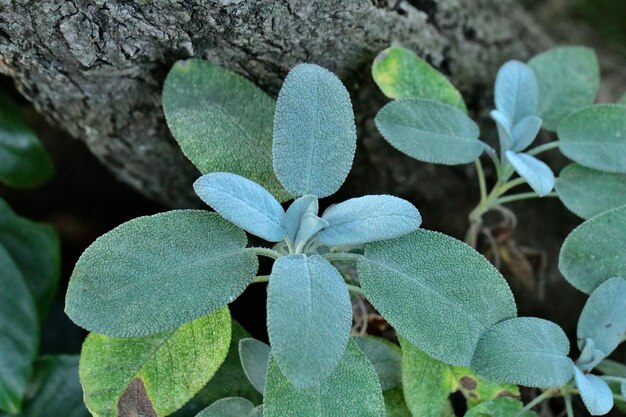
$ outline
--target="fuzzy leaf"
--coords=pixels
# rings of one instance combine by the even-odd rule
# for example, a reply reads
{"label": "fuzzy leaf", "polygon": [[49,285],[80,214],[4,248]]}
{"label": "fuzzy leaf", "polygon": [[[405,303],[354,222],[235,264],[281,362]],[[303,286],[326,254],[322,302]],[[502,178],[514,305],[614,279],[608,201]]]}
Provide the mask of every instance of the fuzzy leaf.
{"label": "fuzzy leaf", "polygon": [[21,273],[8,252],[0,245],[0,409],[12,414],[17,413],[20,409],[27,385],[33,371],[33,363],[38,351],[39,339],[39,328],[35,304]]}
{"label": "fuzzy leaf", "polygon": [[536,116],[527,116],[521,120],[513,127],[511,132],[513,139],[514,145],[512,150],[516,152],[520,152],[526,149],[534,141],[538,134],[542,124],[542,119]]}
{"label": "fuzzy leaf", "polygon": [[356,147],[356,129],[349,94],[339,79],[328,70],[313,64],[299,64],[291,70],[285,80],[279,94],[274,120],[273,165],[279,180],[288,191],[297,196],[309,194],[325,197],[335,193],[343,183],[351,167]]}
{"label": "fuzzy leaf", "polygon": [[230,172],[244,176],[262,185],[281,201],[286,201],[291,197],[279,183],[272,169],[272,135],[275,101],[250,81],[233,72],[204,60],[195,59],[176,62],[170,71],[164,83],[162,101],[167,123],[183,152],[203,174],[214,172]]}
{"label": "fuzzy leaf", "polygon": [[500,150],[502,154],[507,151],[513,148],[514,144],[511,128],[508,118],[505,114],[497,110],[493,110],[490,112],[490,116],[494,121],[497,127],[499,142]]}
{"label": "fuzzy leaf", "polygon": [[253,403],[243,398],[231,397],[219,400],[195,416],[198,417],[250,417],[254,415],[255,411],[255,407]]}
{"label": "fuzzy leaf", "polygon": [[18,106],[9,96],[0,91],[0,181],[10,186],[17,187],[30,187],[38,185],[51,177],[54,172],[54,168],[51,159],[41,144],[35,133],[25,122]]}
{"label": "fuzzy leaf", "polygon": [[560,150],[567,157],[584,166],[602,171],[614,173],[626,173],[626,105],[610,104],[602,104],[581,109],[569,115],[559,124],[557,132],[560,142]]}
{"label": "fuzzy leaf", "polygon": [[258,392],[263,393],[265,387],[266,375],[270,352],[270,347],[266,344],[260,341],[250,338],[239,340],[239,355],[243,369],[248,379]]}
{"label": "fuzzy leaf", "polygon": [[535,193],[542,197],[550,193],[554,187],[555,178],[550,167],[543,162],[533,156],[523,153],[516,153],[512,151],[508,151],[505,153],[508,160],[520,176],[528,183]]}
{"label": "fuzzy leaf", "polygon": [[274,357],[270,359],[267,382],[264,397],[264,417],[385,417],[385,408],[382,392],[374,369],[354,341],[349,341],[347,348],[333,373],[318,385],[302,390],[296,389],[282,373]]}
{"label": "fuzzy leaf", "polygon": [[300,228],[301,221],[305,214],[312,214],[317,215],[319,208],[317,196],[307,195],[299,198],[293,201],[287,210],[285,215],[284,226],[287,233],[287,237],[291,242],[295,242],[297,234]]}
{"label": "fuzzy leaf", "polygon": [[567,357],[569,350],[568,339],[560,327],[553,323],[545,320],[536,318],[521,317],[503,321],[495,325],[484,334],[479,341],[472,361],[471,366],[478,374],[490,379],[521,385],[544,388],[560,387],[571,379],[573,362]]}
{"label": "fuzzy leaf", "polygon": [[[386,417],[412,417],[412,414],[408,408],[405,402],[403,393],[402,386],[397,387],[383,392],[384,399],[386,412]],[[444,417],[454,417],[453,415]]]}
{"label": "fuzzy leaf", "polygon": [[559,269],[568,282],[578,289],[589,294],[602,283],[612,277],[621,276],[626,276],[626,216],[626,205],[605,212],[589,219],[572,231],[567,237],[562,245],[559,257]]}
{"label": "fuzzy leaf", "polygon": [[372,64],[372,76],[377,85],[386,96],[393,99],[406,98],[426,98],[453,105],[466,113],[467,109],[460,93],[446,77],[424,60],[419,58],[411,50],[401,47],[390,47],[379,53]]}
{"label": "fuzzy leaf", "polygon": [[383,391],[387,391],[400,385],[402,381],[401,374],[401,370],[402,354],[398,346],[384,339],[371,336],[355,337],[354,340],[373,366],[376,372]]}
{"label": "fuzzy leaf", "polygon": [[380,133],[394,148],[411,157],[424,162],[450,165],[463,164],[472,162],[480,156],[484,148],[482,142],[478,141],[479,131],[478,126],[463,112],[452,106],[427,99],[400,99],[387,104],[378,113],[375,118],[376,125]]}
{"label": "fuzzy leaf", "polygon": [[242,293],[255,276],[258,268],[258,259],[252,251],[245,249],[247,240],[244,232],[214,213],[196,210],[177,210],[149,216],[140,217],[123,224],[97,239],[80,257],[72,274],[66,297],[66,313],[74,322],[91,331],[118,337],[143,336],[174,329],[231,302]]}
{"label": "fuzzy leaf", "polygon": [[528,63],[536,75],[539,93],[539,114],[544,120],[544,128],[554,132],[563,118],[574,111],[592,104],[599,88],[600,80],[599,67],[595,53],[592,49],[584,47],[571,47],[554,48],[533,57]]}
{"label": "fuzzy leaf", "polygon": [[57,289],[60,276],[60,240],[54,229],[50,225],[37,223],[16,215],[4,201],[0,198],[0,243],[6,250],[21,272],[28,287],[35,300],[40,320],[44,317],[53,302]]}
{"label": "fuzzy leaf", "polygon": [[555,188],[563,204],[574,213],[583,218],[587,219],[601,213],[620,206],[626,205],[626,175],[607,173],[587,168],[577,164],[571,164],[561,171],[556,181]]}
{"label": "fuzzy leaf", "polygon": [[419,212],[411,203],[398,197],[387,195],[369,195],[364,197],[354,198],[332,206],[323,213],[322,217],[330,224],[319,233],[319,239],[325,246],[342,246],[359,245],[371,242],[399,237],[418,229],[422,220]]}
{"label": "fuzzy leaf", "polygon": [[503,277],[484,257],[462,242],[437,232],[419,230],[400,238],[368,244],[365,248],[365,256],[359,259],[357,268],[362,287],[368,299],[403,338],[430,356],[446,363],[461,366],[469,366],[478,338],[494,324],[516,315],[516,308],[512,294]]}
{"label": "fuzzy leaf", "polygon": [[424,417],[442,417],[450,404],[448,398],[450,394],[456,390],[454,378],[450,366],[433,359],[404,340],[400,339],[402,350],[402,379],[405,401],[413,416]]}
{"label": "fuzzy leaf", "polygon": [[488,401],[483,402],[468,411],[465,415],[465,417],[538,417],[533,411],[525,411],[522,415],[518,414],[523,410],[523,403],[517,399],[505,397],[501,397]]}
{"label": "fuzzy leaf", "polygon": [[230,316],[227,306],[186,324],[175,330],[140,338],[117,338],[91,333],[83,345],[80,363],[80,378],[85,391],[85,403],[95,417],[117,417],[118,408],[121,404],[120,399],[131,383],[138,381],[143,384],[147,397],[157,416],[167,416],[181,407],[189,400],[210,380],[226,357],[230,341]]}
{"label": "fuzzy leaf", "polygon": [[66,417],[91,417],[83,402],[83,391],[78,376],[78,355],[55,355],[53,356],[43,356],[38,359],[35,365],[35,374],[30,383],[24,405],[19,417],[61,416]]}
{"label": "fuzzy leaf", "polygon": [[507,117],[510,129],[526,117],[536,115],[537,111],[538,91],[537,80],[531,68],[525,64],[519,61],[512,60],[504,64],[499,70],[496,77],[495,90],[495,102],[497,110],[504,114]]}
{"label": "fuzzy leaf", "polygon": [[472,408],[481,403],[487,401],[500,397],[520,397],[519,386],[512,384],[493,381],[479,376],[471,368],[455,367],[451,367],[454,378],[457,384],[458,389],[466,399],[468,408]]}
{"label": "fuzzy leaf", "polygon": [[301,220],[300,226],[296,237],[295,244],[296,250],[302,249],[308,240],[314,236],[329,225],[328,221],[324,219],[319,217],[313,213],[305,213]]}
{"label": "fuzzy leaf", "polygon": [[286,231],[284,225],[285,212],[280,204],[268,191],[258,184],[244,177],[235,174],[219,172],[205,175],[196,180],[193,186],[196,193],[202,200],[216,211],[223,217],[248,232],[270,242],[278,242],[286,238]]}
{"label": "fuzzy leaf", "polygon": [[574,374],[577,388],[584,403],[591,415],[598,416],[607,414],[613,407],[613,394],[607,383],[597,376],[592,374],[584,374],[581,370],[574,366]]}
{"label": "fuzzy leaf", "polygon": [[274,263],[268,287],[267,310],[268,332],[273,356],[284,375],[298,388],[302,389],[317,385],[335,369],[344,352],[352,324],[352,308],[347,288],[340,273],[325,259],[320,256],[291,255],[280,258]]}
{"label": "fuzzy leaf", "polygon": [[597,348],[607,356],[612,353],[626,334],[626,280],[622,278],[612,278],[607,280],[596,288],[589,298],[583,309],[578,324],[577,335],[579,342],[591,338]]}

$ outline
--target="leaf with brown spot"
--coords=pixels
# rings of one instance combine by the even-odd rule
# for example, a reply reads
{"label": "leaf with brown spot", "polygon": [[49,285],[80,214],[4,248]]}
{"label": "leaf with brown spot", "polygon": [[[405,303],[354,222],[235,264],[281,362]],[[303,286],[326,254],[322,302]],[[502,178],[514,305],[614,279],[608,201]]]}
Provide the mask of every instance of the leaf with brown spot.
{"label": "leaf with brown spot", "polygon": [[118,417],[158,417],[147,394],[144,384],[140,379],[135,378],[128,386],[120,398],[118,405]]}

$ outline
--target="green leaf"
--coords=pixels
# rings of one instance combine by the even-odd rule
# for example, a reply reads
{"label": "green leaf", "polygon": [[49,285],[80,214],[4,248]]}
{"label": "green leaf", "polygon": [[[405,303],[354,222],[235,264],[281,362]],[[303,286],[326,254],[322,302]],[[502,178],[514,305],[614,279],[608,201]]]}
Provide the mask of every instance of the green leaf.
{"label": "green leaf", "polygon": [[516,399],[503,397],[487,401],[482,403],[468,411],[465,415],[465,417],[538,417],[533,411],[526,411],[522,414],[519,414],[523,408],[522,402]]}
{"label": "green leaf", "polygon": [[608,413],[612,409],[614,404],[612,391],[608,384],[599,377],[592,374],[586,374],[574,365],[574,372],[576,384],[583,402],[591,415],[595,416],[604,415]]}
{"label": "green leaf", "polygon": [[626,175],[607,173],[587,168],[577,164],[571,164],[564,168],[560,173],[556,181],[555,188],[563,204],[574,213],[583,218],[587,219],[606,211],[626,204]]}
{"label": "green leaf", "polygon": [[239,355],[243,369],[248,379],[258,392],[262,394],[264,392],[266,377],[268,362],[269,362],[270,348],[267,344],[252,338],[246,338],[239,341]]}
{"label": "green leaf", "polygon": [[387,104],[378,113],[375,118],[376,125],[380,133],[394,148],[411,157],[423,162],[450,165],[463,164],[472,162],[478,158],[483,151],[483,144],[478,140],[479,128],[467,115],[453,106],[426,99],[400,99]]}
{"label": "green leaf", "polygon": [[232,397],[219,400],[195,416],[198,417],[248,417],[253,415],[255,407],[253,403],[243,398]]}
{"label": "green leaf", "polygon": [[116,417],[121,397],[133,382],[143,384],[147,396],[157,416],[167,416],[181,407],[199,391],[213,376],[227,355],[230,339],[230,315],[227,307],[223,307],[215,312],[186,324],[175,330],[141,338],[115,338],[93,333],[89,335],[83,346],[80,364],[80,378],[85,391],[85,403],[95,417]]}
{"label": "green leaf", "polygon": [[311,194],[320,197],[325,197],[335,193],[343,183],[351,167],[356,147],[356,129],[349,94],[339,79],[328,70],[313,64],[299,64],[291,70],[285,80],[279,94],[274,121],[273,144],[274,169],[280,181],[287,190],[296,196]]}
{"label": "green leaf", "polygon": [[21,273],[7,252],[0,243],[0,409],[13,414],[20,410],[27,385],[33,371],[33,362],[37,354],[39,341],[39,331],[35,304]]}
{"label": "green leaf", "polygon": [[35,374],[30,384],[23,409],[19,417],[61,416],[66,417],[90,417],[89,413],[83,402],[83,393],[78,376],[78,365],[79,359],[78,355],[56,355],[39,357],[35,366]]}
{"label": "green leaf", "polygon": [[365,336],[363,337],[356,337],[353,339],[375,368],[380,383],[383,391],[389,390],[398,386],[402,383],[401,373],[402,355],[400,348],[396,345],[384,339],[371,336]]}
{"label": "green leaf", "polygon": [[525,64],[519,61],[511,60],[502,65],[498,71],[496,78],[494,92],[494,97],[497,110],[507,117],[507,127],[512,128],[516,126],[520,121],[527,117],[536,115],[538,96],[538,88],[536,78],[531,68]]}
{"label": "green leaf", "polygon": [[383,394],[385,405],[386,413],[386,417],[413,417],[405,402],[403,393],[402,386],[397,387],[389,390],[384,391]]}
{"label": "green leaf", "polygon": [[525,153],[516,153],[512,151],[505,151],[506,157],[516,171],[528,184],[539,197],[543,197],[551,192],[554,186],[555,182],[554,174],[547,164],[533,156]]}
{"label": "green leaf", "polygon": [[595,289],[582,310],[577,329],[577,335],[579,342],[591,338],[598,349],[606,356],[613,352],[626,334],[626,279],[616,277],[606,281]]}
{"label": "green leaf", "polygon": [[584,166],[602,171],[614,173],[626,173],[626,106],[615,104],[603,104],[584,108],[573,113],[564,119],[559,125],[557,132],[560,142],[560,150],[567,157]]}
{"label": "green leaf", "polygon": [[30,187],[38,185],[51,177],[54,172],[52,161],[38,139],[35,133],[26,123],[23,119],[19,107],[5,94],[0,91],[0,181],[10,186],[19,187]]}
{"label": "green leaf", "polygon": [[330,375],[343,355],[352,325],[352,308],[347,288],[340,273],[322,256],[289,255],[280,258],[274,263],[268,287],[267,310],[267,326],[273,357],[284,375],[298,388],[302,389],[316,385]]}
{"label": "green leaf", "polygon": [[16,215],[2,199],[0,199],[0,245],[3,245],[23,275],[24,280],[35,300],[40,319],[44,317],[55,297],[60,276],[60,242],[57,234],[51,226],[34,222]]}
{"label": "green leaf", "polygon": [[318,385],[304,390],[299,390],[292,386],[289,381],[281,372],[274,358],[270,359],[267,381],[264,398],[264,417],[385,417],[385,407],[381,388],[374,369],[354,341],[350,341],[341,360],[333,373]]}
{"label": "green leaf", "polygon": [[536,318],[521,317],[503,321],[495,325],[480,338],[472,361],[471,366],[478,374],[488,378],[520,385],[544,388],[560,387],[571,379],[573,372],[573,363],[567,356],[569,349],[568,339],[560,327],[549,321]]}
{"label": "green leaf", "polygon": [[187,417],[195,414],[220,399],[228,397],[239,397],[247,399],[256,404],[262,403],[262,397],[250,383],[242,367],[239,354],[239,344],[240,340],[251,337],[247,331],[239,324],[235,321],[232,321],[232,331],[231,342],[228,354],[223,363],[213,377],[184,408],[175,414],[175,416]]}
{"label": "green leaf", "polygon": [[534,72],[538,82],[539,92],[539,101],[538,112],[543,121],[544,128],[555,132],[562,119],[574,111],[592,104],[596,96],[600,82],[599,66],[594,51],[590,48],[575,46],[554,48],[533,57],[528,63]]}
{"label": "green leaf", "polygon": [[123,224],[97,239],[81,256],[72,274],[66,297],[66,313],[76,323],[94,332],[120,337],[143,336],[173,329],[213,311],[238,297],[255,276],[258,268],[258,260],[252,251],[245,249],[247,240],[244,232],[214,213],[196,210],[177,210],[149,216],[140,217]]}
{"label": "green leaf", "polygon": [[469,408],[474,407],[480,403],[504,396],[509,397],[520,397],[519,387],[513,384],[497,382],[481,377],[469,368],[457,367],[452,367],[452,372],[457,384],[458,388],[466,399]]}
{"label": "green leaf", "polygon": [[400,238],[368,244],[365,248],[365,256],[359,259],[357,268],[362,287],[368,299],[403,338],[430,356],[449,364],[468,367],[479,337],[494,324],[517,314],[513,297],[503,277],[484,257],[467,245],[451,237],[433,231],[419,230]]}
{"label": "green leaf", "polygon": [[203,174],[214,172],[232,172],[248,178],[262,185],[281,201],[289,200],[290,196],[279,183],[272,169],[272,133],[275,101],[251,82],[233,72],[204,60],[194,59],[177,62],[170,71],[164,83],[162,101],[167,123],[183,152]]}
{"label": "green leaf", "polygon": [[619,276],[626,276],[626,229],[626,205],[600,214],[586,221],[571,232],[565,240],[561,248],[559,259],[559,270],[571,285],[584,292],[589,293],[609,278]]}
{"label": "green leaf", "polygon": [[450,394],[456,390],[456,384],[450,366],[439,361],[433,359],[404,340],[400,339],[402,350],[402,379],[405,401],[413,416],[420,417],[443,417],[450,405],[448,398]]}
{"label": "green leaf", "polygon": [[419,58],[411,50],[401,47],[390,47],[379,53],[372,64],[372,75],[377,85],[386,96],[393,99],[406,98],[424,98],[431,99],[454,106],[465,112],[466,106],[460,93],[447,78],[424,60]]}

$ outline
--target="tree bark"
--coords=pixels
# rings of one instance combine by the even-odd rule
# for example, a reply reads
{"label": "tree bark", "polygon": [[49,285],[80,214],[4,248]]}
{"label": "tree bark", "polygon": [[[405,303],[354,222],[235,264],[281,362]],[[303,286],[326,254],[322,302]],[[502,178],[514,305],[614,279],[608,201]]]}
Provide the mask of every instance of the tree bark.
{"label": "tree bark", "polygon": [[[370,189],[407,194],[415,192],[431,200],[438,200],[444,192],[459,186],[458,170],[437,170],[403,157],[381,141],[371,125],[371,117],[384,101],[369,80],[369,66],[376,53],[395,42],[411,48],[450,76],[472,106],[485,97],[499,64],[511,57],[524,59],[550,42],[513,0],[415,0],[411,1],[379,0],[255,0],[126,0],[0,0],[0,71],[12,77],[20,90],[46,117],[74,137],[85,141],[90,150],[121,179],[146,194],[172,207],[194,205],[190,184],[199,173],[184,157],[170,136],[160,106],[161,86],[167,71],[176,60],[194,56],[205,58],[241,73],[275,95],[286,72],[300,61],[317,63],[337,73],[352,91],[359,122],[361,142],[357,167],[350,180],[356,193],[367,183]],[[439,184],[424,184],[435,177]]]}

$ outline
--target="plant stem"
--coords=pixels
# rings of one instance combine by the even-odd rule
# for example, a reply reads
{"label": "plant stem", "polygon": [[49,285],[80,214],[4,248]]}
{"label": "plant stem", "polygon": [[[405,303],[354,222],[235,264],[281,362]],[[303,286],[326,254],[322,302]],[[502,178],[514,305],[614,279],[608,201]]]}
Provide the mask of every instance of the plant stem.
{"label": "plant stem", "polygon": [[348,288],[349,292],[351,292],[357,295],[359,295],[365,297],[365,295],[363,291],[360,287],[349,284],[345,284]]}
{"label": "plant stem", "polygon": [[258,247],[252,247],[251,249],[254,251],[257,256],[263,256],[268,257],[273,259],[277,259],[281,257],[281,253],[278,252],[274,250],[268,248]]}
{"label": "plant stem", "polygon": [[526,152],[528,154],[533,156],[543,152],[549,150],[559,147],[560,143],[559,141],[552,141],[554,142],[549,142],[536,147]]}
{"label": "plant stem", "polygon": [[570,395],[566,395],[564,398],[567,417],[574,417],[574,414],[572,404],[572,400]]}
{"label": "plant stem", "polygon": [[255,277],[252,281],[251,284],[260,283],[265,283],[269,282],[270,276],[268,275],[263,275]]}
{"label": "plant stem", "polygon": [[522,417],[525,412],[529,411],[537,405],[549,398],[553,397],[556,393],[556,389],[550,389],[545,391],[541,394],[536,397],[513,417]]}
{"label": "plant stem", "polygon": [[483,166],[481,161],[479,157],[478,159],[475,160],[475,166],[477,173],[479,184],[480,189],[481,201],[484,201],[487,197],[486,180],[485,178]]}
{"label": "plant stem", "polygon": [[336,261],[342,261],[355,262],[364,255],[357,254],[355,253],[335,252],[337,253],[327,253],[322,256],[331,262]]}
{"label": "plant stem", "polygon": [[[542,198],[532,191],[527,193],[521,193],[508,196],[502,197],[496,200],[496,204],[502,204],[511,202],[516,201],[529,199],[534,198]],[[558,197],[558,194],[555,192],[548,194],[542,197]]]}

